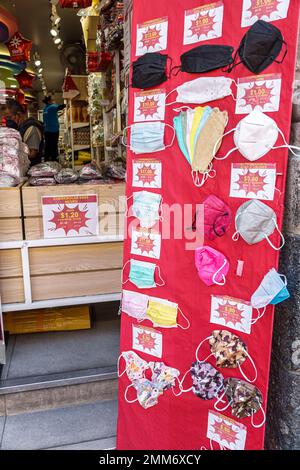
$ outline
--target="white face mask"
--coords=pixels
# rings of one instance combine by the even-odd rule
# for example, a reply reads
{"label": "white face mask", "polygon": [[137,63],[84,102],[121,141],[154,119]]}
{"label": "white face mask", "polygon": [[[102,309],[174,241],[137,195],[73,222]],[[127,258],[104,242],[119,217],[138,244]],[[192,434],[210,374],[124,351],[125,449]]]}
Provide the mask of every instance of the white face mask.
{"label": "white face mask", "polygon": [[184,83],[173,90],[166,96],[166,98],[176,90],[178,94],[175,102],[168,103],[165,105],[170,105],[175,103],[198,104],[202,104],[221,99],[227,96],[233,96],[231,85],[233,81],[232,79],[221,76],[219,77],[201,77]]}
{"label": "white face mask", "polygon": [[287,290],[287,281],[285,276],[278,273],[273,267],[264,277],[256,291],[253,294],[251,298],[251,305],[257,309],[266,307],[270,303],[274,305],[280,302],[272,302],[282,291],[282,300],[288,299],[289,294]]}
{"label": "white face mask", "polygon": [[[237,127],[225,133],[222,138],[230,133],[234,132],[234,139],[235,147],[228,152],[224,157],[216,157],[217,148],[221,141],[221,138],[217,142],[214,149],[214,158],[217,160],[222,160],[228,157],[232,153],[237,149],[248,161],[256,161],[268,153],[271,149],[288,148],[294,155],[299,156],[292,149],[300,150],[300,148],[288,144],[283,133],[278,127],[274,120],[259,110],[255,110],[240,121]],[[275,147],[275,144],[278,138],[279,133],[284,141],[284,145]]]}

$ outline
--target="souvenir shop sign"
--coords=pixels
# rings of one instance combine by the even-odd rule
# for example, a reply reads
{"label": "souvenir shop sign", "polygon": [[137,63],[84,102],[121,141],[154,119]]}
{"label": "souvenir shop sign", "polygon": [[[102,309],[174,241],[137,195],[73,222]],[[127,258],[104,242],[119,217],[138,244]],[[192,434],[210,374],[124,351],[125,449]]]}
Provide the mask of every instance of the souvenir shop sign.
{"label": "souvenir shop sign", "polygon": [[56,238],[90,236],[95,236],[99,234],[98,213],[98,200],[97,195],[73,195],[71,196],[48,196],[42,197],[42,205],[44,236],[46,238]]}
{"label": "souvenir shop sign", "polygon": [[0,364],[5,364],[6,359],[5,358],[5,346],[4,331],[3,320],[1,304],[1,298],[0,300]]}
{"label": "souvenir shop sign", "polygon": [[243,0],[243,7],[241,27],[246,27],[250,26],[260,19],[266,21],[271,22],[282,19],[287,18],[288,11],[290,3],[290,0]]}
{"label": "souvenir shop sign", "polygon": [[222,1],[218,1],[213,3],[189,10],[185,11],[184,36],[184,44],[191,44],[210,39],[214,39],[222,36],[222,32],[223,16],[224,6]]}

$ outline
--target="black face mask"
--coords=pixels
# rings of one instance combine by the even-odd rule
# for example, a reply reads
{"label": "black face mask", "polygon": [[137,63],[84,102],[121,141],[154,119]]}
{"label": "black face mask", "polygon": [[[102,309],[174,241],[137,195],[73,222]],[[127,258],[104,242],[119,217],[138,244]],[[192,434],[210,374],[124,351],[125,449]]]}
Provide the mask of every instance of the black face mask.
{"label": "black face mask", "polygon": [[[258,20],[248,31],[243,38],[237,52],[239,54],[241,61],[249,70],[255,74],[258,74],[264,70],[275,61],[277,63],[282,63],[287,53],[287,46],[285,42],[279,29],[270,23],[266,22],[262,20]],[[281,51],[283,43],[286,45],[286,50],[281,61],[276,60]],[[234,66],[228,68],[230,72]]]}
{"label": "black face mask", "polygon": [[146,53],[133,63],[132,87],[136,88],[143,89],[154,87],[159,85],[167,80],[168,78],[166,74],[166,67],[168,56],[157,53]]}
{"label": "black face mask", "polygon": [[[232,55],[234,48],[230,46],[216,45],[203,45],[194,48],[188,51],[181,55],[181,66],[179,67],[182,72],[193,73],[203,73],[207,72],[227,66],[233,63]],[[173,70],[176,68],[178,67],[174,67]]]}

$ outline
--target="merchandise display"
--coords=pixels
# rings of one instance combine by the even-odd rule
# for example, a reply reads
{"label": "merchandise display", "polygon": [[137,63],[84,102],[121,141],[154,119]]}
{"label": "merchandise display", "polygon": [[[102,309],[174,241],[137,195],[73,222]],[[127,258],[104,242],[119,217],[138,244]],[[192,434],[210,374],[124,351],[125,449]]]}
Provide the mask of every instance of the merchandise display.
{"label": "merchandise display", "polygon": [[0,172],[1,186],[15,186],[22,182],[30,165],[29,157],[28,159],[29,151],[27,145],[23,143],[19,132],[13,129],[4,127],[0,127]]}
{"label": "merchandise display", "polygon": [[[124,246],[121,341],[120,352],[127,365],[120,375],[117,450],[181,450],[194,449],[263,450],[274,311],[274,306],[290,297],[285,275],[277,273],[279,253],[285,242],[281,232],[288,151],[299,157],[300,149],[288,144],[290,126],[299,14],[298,2],[289,2],[278,17],[276,2],[268,2],[267,12],[255,16],[253,3],[224,0],[211,4],[203,4],[196,0],[167,2],[133,0],[128,111],[128,120],[123,139],[127,149],[127,239]],[[155,357],[179,372],[171,392],[160,397],[159,386],[154,390],[150,375],[146,373]]]}

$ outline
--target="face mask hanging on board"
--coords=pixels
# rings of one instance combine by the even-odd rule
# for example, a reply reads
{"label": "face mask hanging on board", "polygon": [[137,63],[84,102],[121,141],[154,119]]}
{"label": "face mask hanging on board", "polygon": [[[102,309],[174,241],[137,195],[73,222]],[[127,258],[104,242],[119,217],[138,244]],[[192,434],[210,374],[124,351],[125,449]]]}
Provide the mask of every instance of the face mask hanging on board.
{"label": "face mask hanging on board", "polygon": [[[239,369],[245,380],[251,383],[255,382],[257,378],[257,369],[251,357],[248,352],[247,345],[236,335],[226,330],[214,330],[211,335],[200,342],[196,350],[196,359],[200,362],[206,362],[209,357],[215,356],[216,360],[216,365],[221,368],[239,368]],[[248,357],[255,372],[254,380],[250,380],[245,374],[241,366],[245,362]],[[208,340],[209,342],[211,354],[201,361],[198,356],[201,346]]]}
{"label": "face mask hanging on board", "polygon": [[[232,237],[234,241],[238,241],[239,235],[250,245],[255,244],[265,239],[273,249],[277,251],[281,249],[285,244],[285,240],[277,225],[277,218],[275,213],[272,208],[268,206],[259,200],[253,199],[242,204],[237,211],[235,219],[236,232]],[[275,230],[276,229],[280,236],[282,241],[281,245],[278,247],[274,246],[269,237],[272,235]]]}
{"label": "face mask hanging on board", "polygon": [[[262,395],[259,389],[253,385],[243,380],[230,377],[224,380],[224,393],[218,399],[214,406],[215,410],[222,412],[231,407],[232,415],[237,418],[240,419],[251,417],[251,423],[254,428],[259,428],[263,426],[266,420],[265,412],[262,406],[263,400]],[[261,411],[263,418],[260,424],[254,424],[254,420],[253,415]],[[220,408],[218,403],[224,403],[223,399],[226,395],[227,403],[224,407]]]}
{"label": "face mask hanging on board", "polygon": [[146,53],[134,62],[132,66],[133,70],[132,77],[132,87],[141,89],[145,89],[155,87],[165,82],[168,78],[166,70],[168,57],[169,56],[158,53]]}
{"label": "face mask hanging on board", "polygon": [[[160,267],[154,263],[153,263],[132,259],[126,262],[123,267],[123,272],[128,264],[130,263],[130,267],[129,278],[122,282],[125,284],[130,281],[140,289],[146,289],[165,286],[165,283],[161,276]],[[157,269],[158,276],[161,282],[160,284],[155,282],[155,270]]]}
{"label": "face mask hanging on board", "polygon": [[181,112],[175,117],[173,121],[178,143],[179,146],[185,158],[191,167],[191,174],[195,186],[200,187],[210,178],[215,177],[216,173],[212,166],[212,160],[217,148],[221,145],[221,141],[228,121],[228,115],[227,111],[220,111],[219,108],[204,107],[196,107],[196,108]]}
{"label": "face mask hanging on board", "polygon": [[[168,124],[161,122],[144,122],[140,123],[136,123],[129,126],[124,129],[122,141],[123,145],[130,148],[131,151],[136,154],[155,153],[164,150],[168,147],[172,147],[175,137],[175,131],[173,127]],[[171,128],[173,132],[173,136],[170,144],[165,145],[164,140],[166,127]],[[127,145],[124,140],[125,138],[126,130],[130,128],[130,145]]]}
{"label": "face mask hanging on board", "polygon": [[204,73],[212,71],[221,68],[225,67],[233,63],[232,52],[233,54],[234,49],[232,46],[222,45],[214,45],[204,45],[193,48],[186,52],[180,56],[181,66],[173,67],[172,71],[178,69],[178,73],[179,71],[189,73]]}
{"label": "face mask hanging on board", "polygon": [[[220,392],[224,390],[224,378],[222,374],[218,371],[210,364],[206,362],[202,361],[195,361],[192,365],[190,369],[184,374],[182,379],[179,384],[180,392],[174,394],[177,396],[187,392],[192,391],[199,398],[205,400],[211,400],[217,397]],[[192,385],[189,389],[184,389],[183,384],[186,377],[189,372],[192,380]]]}
{"label": "face mask hanging on board", "polygon": [[[227,158],[232,153],[237,150],[249,161],[255,161],[266,155],[269,151],[273,149],[287,148],[296,156],[300,156],[292,150],[295,149],[300,151],[299,147],[289,145],[283,133],[272,118],[268,116],[261,111],[256,109],[246,116],[238,123],[237,127],[230,130],[223,135],[216,144],[213,152],[215,160],[222,160]],[[234,131],[234,139],[235,147],[230,150],[226,155],[221,157],[216,155],[222,138],[226,136]],[[284,145],[279,146],[275,146],[279,135],[283,138]]]}
{"label": "face mask hanging on board", "polygon": [[[279,29],[272,24],[263,20],[259,20],[252,25],[243,38],[235,55],[234,63],[228,68],[229,72],[236,66],[242,63],[254,74],[258,74],[265,70],[270,65],[274,62],[281,64],[285,59],[287,52],[287,45],[283,38]],[[280,53],[284,44],[286,49],[281,60],[276,60]],[[238,54],[241,62],[235,63]]]}
{"label": "face mask hanging on board", "polygon": [[231,86],[234,80],[223,76],[217,77],[202,77],[183,83],[167,94],[166,99],[173,93],[177,91],[177,96],[175,101],[166,104],[166,106],[179,103],[190,104],[203,104],[230,96],[234,97]]}
{"label": "face mask hanging on board", "polygon": [[140,191],[136,192],[133,192],[132,196],[133,198],[132,212],[133,216],[139,219],[140,225],[143,228],[150,228],[154,226],[161,218],[160,213],[162,200],[162,196],[160,194],[154,193],[147,191]]}
{"label": "face mask hanging on board", "polygon": [[198,274],[200,278],[207,286],[217,285],[224,286],[226,281],[225,275],[226,276],[229,270],[229,263],[226,257],[220,252],[212,248],[207,246],[205,246],[196,248],[195,253],[195,264]]}
{"label": "face mask hanging on board", "polygon": [[286,277],[282,274],[278,273],[274,267],[264,276],[259,286],[253,294],[251,298],[251,306],[257,309],[264,308],[269,304],[276,305],[291,297],[287,288],[287,281]]}
{"label": "face mask hanging on board", "polygon": [[204,233],[205,237],[211,240],[213,240],[218,237],[222,237],[228,231],[231,222],[232,214],[230,207],[215,195],[211,194],[202,202],[204,214],[203,227],[202,224],[202,219],[196,214],[194,223],[192,228],[200,233]]}

